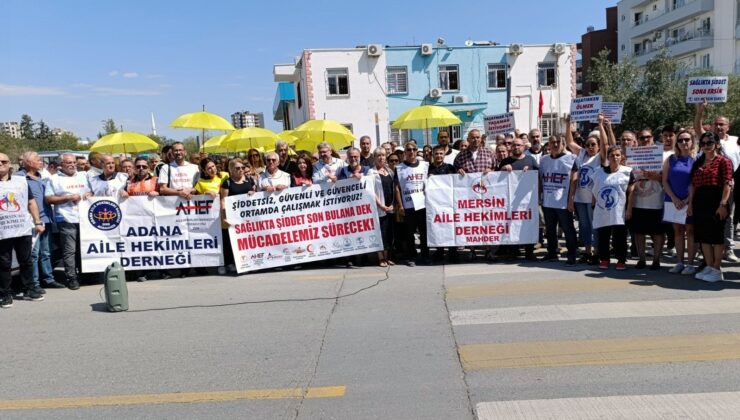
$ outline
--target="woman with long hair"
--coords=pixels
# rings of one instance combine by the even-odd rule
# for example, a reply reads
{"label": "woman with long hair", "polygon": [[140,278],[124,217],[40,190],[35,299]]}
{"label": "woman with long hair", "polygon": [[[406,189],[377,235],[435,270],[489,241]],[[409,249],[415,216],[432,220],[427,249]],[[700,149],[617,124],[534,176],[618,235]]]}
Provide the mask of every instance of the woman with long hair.
{"label": "woman with long hair", "polygon": [[248,167],[241,159],[236,158],[229,161],[229,177],[223,181],[220,187],[221,205],[224,223],[222,223],[224,258],[225,267],[219,267],[219,274],[226,274],[227,271],[231,273],[236,272],[232,247],[229,239],[228,226],[225,222],[226,197],[245,194],[253,195],[256,191],[256,183],[253,177],[247,175]]}
{"label": "woman with long hair", "polygon": [[724,230],[725,220],[729,215],[728,202],[732,190],[733,178],[733,166],[730,160],[720,154],[721,146],[720,140],[717,134],[713,132],[704,132],[699,139],[702,155],[694,162],[691,173],[691,185],[689,189],[688,215],[693,217],[694,225],[695,240],[700,243],[706,264],[705,268],[696,274],[695,278],[703,281],[714,282],[723,280],[723,275],[720,267],[725,248],[724,241]]}
{"label": "woman with long hair", "polygon": [[266,165],[261,153],[256,149],[253,148],[248,150],[247,155],[247,161],[252,169],[252,174],[257,176],[261,175],[261,173],[265,171]]}
{"label": "woman with long hair", "polygon": [[291,175],[291,187],[300,186],[308,186],[312,185],[313,169],[313,160],[310,154],[301,151],[296,160],[296,169]]}
{"label": "woman with long hair", "polygon": [[375,196],[383,245],[383,250],[378,252],[379,265],[383,267],[396,264],[390,258],[390,253],[393,242],[393,234],[392,230],[395,199],[394,171],[388,165],[386,159],[386,152],[384,148],[376,148],[374,152],[374,167],[368,171],[368,176],[375,176]]}
{"label": "woman with long hair", "polygon": [[[673,146],[674,153],[664,162],[662,173],[666,207],[673,205],[677,211],[683,209],[688,205],[689,188],[691,181],[691,171],[695,161],[696,151],[693,134],[686,130],[680,130]],[[693,220],[687,216],[684,223],[671,223],[675,236],[675,246],[677,254],[677,264],[668,272],[684,274],[695,274],[696,270],[694,266],[695,249]],[[688,264],[684,264],[684,250],[687,250]]]}
{"label": "woman with long hair", "polygon": [[200,172],[200,177],[194,188],[200,194],[207,194],[213,197],[218,196],[220,187],[224,179],[228,178],[228,173],[224,172],[218,172],[216,162],[212,159],[207,157],[200,160],[199,164]]}

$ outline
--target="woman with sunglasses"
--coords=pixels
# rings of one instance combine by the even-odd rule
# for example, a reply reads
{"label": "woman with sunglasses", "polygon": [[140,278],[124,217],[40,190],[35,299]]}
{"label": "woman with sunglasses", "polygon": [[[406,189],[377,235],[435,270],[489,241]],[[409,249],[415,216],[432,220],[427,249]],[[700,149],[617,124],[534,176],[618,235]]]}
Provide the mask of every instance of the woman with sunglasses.
{"label": "woman with sunglasses", "polygon": [[[571,174],[571,184],[568,203],[568,211],[576,213],[578,220],[578,226],[580,241],[584,244],[585,252],[577,262],[598,265],[598,255],[592,251],[598,242],[597,232],[593,228],[592,186],[595,172],[601,167],[600,142],[601,137],[604,133],[604,120],[603,115],[599,114],[599,123],[600,133],[591,133],[586,139],[584,147],[580,146],[573,138],[572,132],[568,129],[565,135],[567,146],[576,157]],[[566,127],[570,127],[570,117],[566,117]]]}
{"label": "woman with sunglasses", "polygon": [[226,197],[246,194],[253,195],[256,191],[256,183],[253,177],[247,175],[249,168],[241,159],[236,158],[229,161],[229,177],[223,181],[220,187],[221,207],[224,216],[222,226],[224,257],[224,262],[226,267],[219,267],[218,272],[222,275],[227,272],[232,273],[237,272],[234,263],[234,258],[228,231],[228,226],[225,222]]}
{"label": "woman with sunglasses", "polygon": [[378,252],[379,266],[384,267],[395,264],[390,258],[390,253],[393,242],[393,238],[392,225],[395,201],[395,193],[394,172],[389,167],[386,161],[386,152],[384,148],[376,148],[374,152],[374,163],[373,167],[369,169],[367,175],[375,177],[375,194],[382,240],[383,242],[383,250]]}
{"label": "woman with sunglasses", "polygon": [[688,215],[693,217],[694,224],[695,240],[700,243],[707,266],[695,275],[696,279],[710,282],[723,281],[723,276],[720,265],[725,250],[724,239],[724,224],[729,212],[728,205],[733,183],[733,166],[730,160],[720,154],[721,146],[719,136],[713,132],[704,132],[699,139],[702,155],[694,162],[691,173],[691,184],[689,188],[688,209]]}
{"label": "woman with sunglasses", "polygon": [[262,174],[265,170],[266,166],[261,153],[253,148],[248,150],[247,155],[247,162],[251,166],[252,170],[252,175],[258,176]]}
{"label": "woman with sunglasses", "polygon": [[[664,160],[663,171],[663,186],[665,193],[664,207],[673,205],[677,211],[684,209],[688,203],[689,189],[691,182],[691,171],[695,161],[696,151],[692,134],[686,130],[680,130],[673,146],[673,154]],[[693,222],[692,218],[687,217],[684,223],[671,223],[675,236],[675,245],[678,263],[668,272],[690,275],[695,274],[696,270],[694,266],[695,248]],[[688,264],[684,264],[684,250],[687,250]]]}

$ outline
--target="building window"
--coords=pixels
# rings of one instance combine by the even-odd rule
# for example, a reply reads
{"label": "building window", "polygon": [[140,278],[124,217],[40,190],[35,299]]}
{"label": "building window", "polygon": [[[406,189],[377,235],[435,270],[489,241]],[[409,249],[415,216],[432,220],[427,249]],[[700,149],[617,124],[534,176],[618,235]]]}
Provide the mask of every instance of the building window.
{"label": "building window", "polygon": [[302,108],[302,102],[301,85],[299,81],[296,85],[296,97],[298,109]]}
{"label": "building window", "polygon": [[544,139],[555,133],[557,126],[558,115],[554,113],[543,113],[543,114],[539,121],[538,126]]}
{"label": "building window", "polygon": [[558,65],[554,62],[543,62],[538,64],[538,83],[540,88],[545,87],[557,87],[556,71],[556,67]]}
{"label": "building window", "polygon": [[349,95],[348,76],[348,72],[346,68],[342,69],[327,69],[327,78],[328,96],[344,96]]}
{"label": "building window", "polygon": [[447,91],[459,91],[459,73],[457,65],[440,65],[439,68],[439,85],[442,90]]}
{"label": "building window", "polygon": [[506,64],[488,64],[488,89],[499,89],[506,88]]}
{"label": "building window", "polygon": [[710,54],[705,54],[701,56],[700,61],[700,67],[704,69],[710,69],[711,67],[710,58]]}
{"label": "building window", "polygon": [[404,66],[400,66],[398,67],[387,67],[386,71],[387,87],[387,93],[391,94],[408,93],[407,80],[407,68]]}
{"label": "building window", "polygon": [[447,132],[450,133],[450,140],[452,141],[463,138],[462,137],[462,127],[463,126],[459,125],[448,126]]}
{"label": "building window", "polygon": [[[395,141],[400,144],[404,144],[410,137],[410,131],[405,129],[396,129],[391,127],[390,130],[389,137],[390,137],[389,141]],[[391,121],[389,127],[395,122]]]}

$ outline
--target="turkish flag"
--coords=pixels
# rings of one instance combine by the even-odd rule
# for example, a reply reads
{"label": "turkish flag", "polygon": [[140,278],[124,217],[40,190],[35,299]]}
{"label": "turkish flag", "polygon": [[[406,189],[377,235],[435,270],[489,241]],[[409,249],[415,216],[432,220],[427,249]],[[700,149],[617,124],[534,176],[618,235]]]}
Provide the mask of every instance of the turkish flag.
{"label": "turkish flag", "polygon": [[543,98],[542,92],[540,90],[539,97],[538,116],[538,118],[541,118],[543,114],[544,99]]}

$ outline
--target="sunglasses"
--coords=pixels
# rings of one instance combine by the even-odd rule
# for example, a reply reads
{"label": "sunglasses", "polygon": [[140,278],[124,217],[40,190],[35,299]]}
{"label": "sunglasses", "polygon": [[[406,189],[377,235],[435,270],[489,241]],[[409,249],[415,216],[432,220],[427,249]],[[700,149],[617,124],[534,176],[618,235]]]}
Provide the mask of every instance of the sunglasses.
{"label": "sunglasses", "polygon": [[8,160],[0,160],[0,164],[5,165],[9,164],[11,162]]}
{"label": "sunglasses", "polygon": [[399,159],[389,159],[389,162],[392,163],[398,163],[399,161]]}
{"label": "sunglasses", "polygon": [[650,139],[654,136],[641,136],[640,135],[639,140],[645,140]]}
{"label": "sunglasses", "polygon": [[716,144],[715,143],[714,141],[702,141],[701,143],[700,141],[700,146],[704,147],[708,146],[712,146]]}
{"label": "sunglasses", "polygon": [[258,157],[261,155],[257,154],[251,154],[248,156],[253,157]]}
{"label": "sunglasses", "polygon": [[408,148],[404,150],[407,152],[415,152],[419,149],[415,148]]}
{"label": "sunglasses", "polygon": [[234,169],[237,170],[243,170],[246,168],[243,166],[235,166]]}
{"label": "sunglasses", "polygon": [[279,159],[270,158],[269,159],[265,159],[266,162],[275,162]]}
{"label": "sunglasses", "polygon": [[691,138],[678,138],[677,141],[679,143],[687,143],[691,142]]}
{"label": "sunglasses", "polygon": [[505,142],[504,144],[508,146],[508,145],[512,145],[514,143],[512,142]]}
{"label": "sunglasses", "polygon": [[148,169],[148,165],[136,165],[136,168],[139,169]]}

